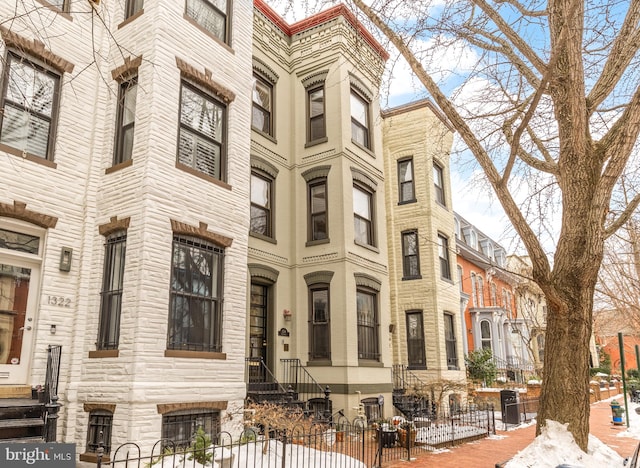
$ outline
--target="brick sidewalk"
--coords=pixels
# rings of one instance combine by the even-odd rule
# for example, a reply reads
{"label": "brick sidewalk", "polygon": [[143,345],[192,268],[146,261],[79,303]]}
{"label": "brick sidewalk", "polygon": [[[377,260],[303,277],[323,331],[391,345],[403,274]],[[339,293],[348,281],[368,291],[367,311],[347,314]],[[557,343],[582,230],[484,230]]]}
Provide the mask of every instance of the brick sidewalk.
{"label": "brick sidewalk", "polygon": [[[417,459],[411,462],[403,461],[396,461],[383,464],[384,468],[440,467],[445,468],[495,468],[495,464],[506,461],[530,444],[535,437],[535,425],[524,428],[506,431],[497,430],[497,437],[484,439],[458,446],[441,453],[421,452],[411,453]],[[640,441],[627,437],[616,437],[617,434],[626,430],[626,426],[613,426],[609,401],[601,401],[591,405],[590,418],[590,433],[596,437],[602,442],[624,457],[631,456]],[[499,430],[502,426],[502,422],[495,422]]]}

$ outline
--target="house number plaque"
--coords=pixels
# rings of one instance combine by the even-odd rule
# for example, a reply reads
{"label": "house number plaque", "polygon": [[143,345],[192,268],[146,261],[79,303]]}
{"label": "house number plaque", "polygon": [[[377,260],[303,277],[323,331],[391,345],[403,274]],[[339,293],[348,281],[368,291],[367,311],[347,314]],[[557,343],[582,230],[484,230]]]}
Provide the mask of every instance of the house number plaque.
{"label": "house number plaque", "polygon": [[48,295],[47,298],[47,304],[59,307],[65,307],[67,308],[71,306],[71,299],[70,297],[60,296]]}

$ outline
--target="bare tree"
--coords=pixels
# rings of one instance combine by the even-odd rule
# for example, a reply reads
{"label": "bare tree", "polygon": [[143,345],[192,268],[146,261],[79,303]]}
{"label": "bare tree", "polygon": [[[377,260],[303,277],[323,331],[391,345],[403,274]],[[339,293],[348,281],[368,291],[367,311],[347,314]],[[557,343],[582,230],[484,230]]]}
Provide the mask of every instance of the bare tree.
{"label": "bare tree", "polygon": [[[591,334],[594,291],[603,254],[605,240],[626,223],[640,202],[637,189],[625,205],[619,194],[620,177],[637,180],[638,165],[629,163],[637,155],[640,126],[639,48],[640,44],[640,0],[615,1],[567,0],[534,1],[504,0],[420,1],[374,0],[369,7],[363,0],[351,0],[391,42],[407,62],[475,158],[531,258],[533,278],[545,295],[548,306],[543,384],[538,421],[538,434],[549,418],[567,424],[579,446],[586,451],[589,431],[589,342]],[[464,84],[452,93],[442,75],[455,73],[455,50],[466,50],[475,62],[464,70]],[[552,257],[538,236],[551,210],[557,210],[561,219]],[[522,201],[521,186],[530,186],[531,193]],[[428,69],[440,56],[439,69]]]}

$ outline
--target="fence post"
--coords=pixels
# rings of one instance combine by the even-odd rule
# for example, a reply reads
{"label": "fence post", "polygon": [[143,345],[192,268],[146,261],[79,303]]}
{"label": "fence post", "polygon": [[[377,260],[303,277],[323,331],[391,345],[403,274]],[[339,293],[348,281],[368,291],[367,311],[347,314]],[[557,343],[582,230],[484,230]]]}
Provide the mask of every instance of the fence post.
{"label": "fence post", "polygon": [[103,433],[104,432],[100,431],[97,452],[97,457],[96,466],[97,468],[101,468],[102,466],[102,460],[104,453]]}
{"label": "fence post", "polygon": [[332,419],[332,413],[330,397],[331,391],[328,385],[325,388],[324,392],[325,398],[325,406],[324,415],[325,421],[329,423],[333,422]]}
{"label": "fence post", "polygon": [[282,443],[282,448],[283,446],[282,453],[282,462],[281,466],[282,468],[286,468],[286,456],[287,438],[287,434],[286,429],[284,432],[283,430]]}
{"label": "fence post", "polygon": [[61,406],[58,402],[58,395],[52,395],[49,401],[45,406],[47,415],[46,426],[45,430],[46,432],[46,442],[55,442],[57,435],[57,427],[58,411]]}

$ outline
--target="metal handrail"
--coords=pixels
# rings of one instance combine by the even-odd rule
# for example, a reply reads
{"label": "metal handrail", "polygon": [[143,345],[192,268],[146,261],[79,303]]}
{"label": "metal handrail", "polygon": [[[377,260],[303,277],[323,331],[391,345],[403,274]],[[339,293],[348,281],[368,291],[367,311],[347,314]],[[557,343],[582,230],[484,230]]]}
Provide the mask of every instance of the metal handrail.
{"label": "metal handrail", "polygon": [[265,363],[263,357],[245,357],[246,369],[246,374],[247,382],[250,387],[260,387],[265,385],[274,386],[281,392],[286,393],[287,391],[278,381]]}
{"label": "metal handrail", "polygon": [[292,359],[283,359],[279,360],[283,363],[282,370],[282,382],[284,386],[292,388],[297,394],[305,394],[307,398],[303,398],[306,400],[313,398],[319,398],[324,397],[325,390],[313,377],[301,363],[299,359],[296,358]]}

